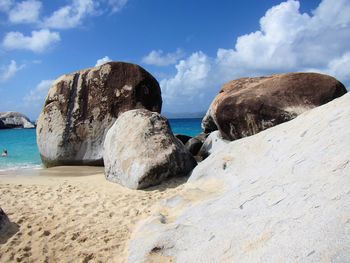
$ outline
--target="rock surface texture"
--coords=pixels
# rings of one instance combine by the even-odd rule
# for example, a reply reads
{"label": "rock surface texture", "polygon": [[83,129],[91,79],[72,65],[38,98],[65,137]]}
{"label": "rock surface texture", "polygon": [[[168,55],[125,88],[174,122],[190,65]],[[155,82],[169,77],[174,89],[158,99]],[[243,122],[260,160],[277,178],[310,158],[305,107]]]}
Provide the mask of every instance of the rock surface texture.
{"label": "rock surface texture", "polygon": [[153,111],[160,112],[162,103],[160,87],[157,81],[146,71],[137,65],[119,62],[110,62],[101,66],[65,75],[56,80],[50,89],[42,112],[39,117],[37,125],[37,141],[42,160],[46,166],[67,165],[103,165],[102,154],[104,137],[106,133],[116,120],[119,114],[131,109],[144,108]]}
{"label": "rock surface texture", "polygon": [[234,140],[255,134],[263,130],[292,119],[298,115],[308,110],[326,103],[336,98],[341,96],[347,92],[343,84],[338,81],[334,78],[329,76],[315,73],[287,73],[263,77],[238,79],[230,82],[224,85],[220,92],[213,101],[202,123],[203,132],[210,132],[217,127],[221,132],[225,139]]}
{"label": "rock surface texture", "polygon": [[118,183],[132,189],[139,189],[158,184],[168,177],[187,175],[196,165],[196,161],[184,146],[173,134],[166,118],[157,113],[142,109],[125,112],[121,115],[107,133],[104,144],[104,154],[105,174],[107,179]]}
{"label": "rock surface texture", "polygon": [[182,193],[167,200],[159,207],[159,211],[139,225],[129,245],[129,262],[146,262],[151,258],[166,258],[178,262],[350,262],[350,130],[350,94],[305,113],[293,120],[264,131],[256,135],[232,142],[221,151],[214,153],[196,167]]}
{"label": "rock surface texture", "polygon": [[31,122],[30,122],[29,118],[22,114],[18,112],[0,112],[0,129],[22,128],[35,128],[34,124]]}

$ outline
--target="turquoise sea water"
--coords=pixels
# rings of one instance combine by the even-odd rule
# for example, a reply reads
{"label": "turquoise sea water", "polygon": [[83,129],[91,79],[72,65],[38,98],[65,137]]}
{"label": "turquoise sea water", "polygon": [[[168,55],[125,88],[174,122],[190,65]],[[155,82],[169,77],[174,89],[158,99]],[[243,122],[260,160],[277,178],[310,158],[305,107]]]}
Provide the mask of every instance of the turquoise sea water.
{"label": "turquoise sea water", "polygon": [[[35,129],[11,129],[7,130],[0,130],[0,152],[4,149],[8,150],[8,157],[0,157],[0,170],[16,169],[25,168],[39,168],[41,165],[40,155],[39,154],[36,143],[36,133]],[[201,132],[201,119],[171,119],[170,122],[171,127],[174,133],[187,134],[185,135],[195,136]]]}

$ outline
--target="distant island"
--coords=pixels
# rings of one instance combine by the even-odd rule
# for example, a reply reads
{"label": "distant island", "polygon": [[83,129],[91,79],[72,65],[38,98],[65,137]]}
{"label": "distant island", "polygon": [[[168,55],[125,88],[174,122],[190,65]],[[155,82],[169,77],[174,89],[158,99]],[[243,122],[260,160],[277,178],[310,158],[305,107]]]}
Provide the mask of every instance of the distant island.
{"label": "distant island", "polygon": [[35,128],[35,125],[30,121],[28,117],[23,114],[18,112],[9,111],[7,112],[0,112],[0,129],[4,129],[23,128]]}

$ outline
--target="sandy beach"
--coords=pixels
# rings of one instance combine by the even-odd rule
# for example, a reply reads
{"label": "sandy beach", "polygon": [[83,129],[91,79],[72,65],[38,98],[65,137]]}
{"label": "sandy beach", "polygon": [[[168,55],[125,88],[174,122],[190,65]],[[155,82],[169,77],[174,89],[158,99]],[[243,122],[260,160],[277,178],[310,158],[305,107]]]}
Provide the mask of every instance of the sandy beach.
{"label": "sandy beach", "polygon": [[105,180],[102,167],[58,167],[50,169],[22,170],[0,172],[0,205],[7,214],[12,223],[11,231],[0,237],[0,262],[126,262],[127,257],[126,246],[136,223],[150,214],[153,209],[159,204],[159,200],[170,196],[181,191],[185,178],[172,179],[158,186],[150,188],[146,191],[138,190],[131,190]]}

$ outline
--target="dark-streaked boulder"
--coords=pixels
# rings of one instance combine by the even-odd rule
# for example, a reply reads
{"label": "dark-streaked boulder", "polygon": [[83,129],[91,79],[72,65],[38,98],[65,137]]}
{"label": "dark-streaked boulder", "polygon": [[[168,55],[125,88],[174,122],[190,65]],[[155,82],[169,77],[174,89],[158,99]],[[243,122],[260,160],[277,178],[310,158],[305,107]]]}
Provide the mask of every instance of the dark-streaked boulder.
{"label": "dark-streaked boulder", "polygon": [[217,127],[225,139],[233,140],[252,135],[271,127],[290,120],[302,113],[315,107],[319,106],[345,94],[347,91],[343,84],[331,76],[315,73],[288,73],[263,77],[238,79],[225,84],[212,103],[202,123],[203,131],[211,131]]}
{"label": "dark-streaked boulder", "polygon": [[173,134],[167,119],[159,114],[143,109],[138,109],[126,112],[121,115],[107,133],[104,144],[104,153],[105,175],[108,180],[115,182],[132,189],[140,189],[155,185],[160,183],[169,177],[182,176],[188,175],[197,164],[193,157],[179,140]]}
{"label": "dark-streaked boulder", "polygon": [[121,113],[129,110],[143,108],[160,113],[162,104],[161,92],[158,82],[153,76],[138,65],[120,62],[110,62],[100,66],[64,75],[55,81],[49,91],[42,111],[37,122],[37,141],[43,164],[48,167],[62,165],[103,165],[102,153],[105,134]]}
{"label": "dark-streaked boulder", "polygon": [[28,117],[23,114],[22,113],[9,111],[10,112],[0,112],[0,129],[22,128],[35,128],[34,124],[30,121]]}

